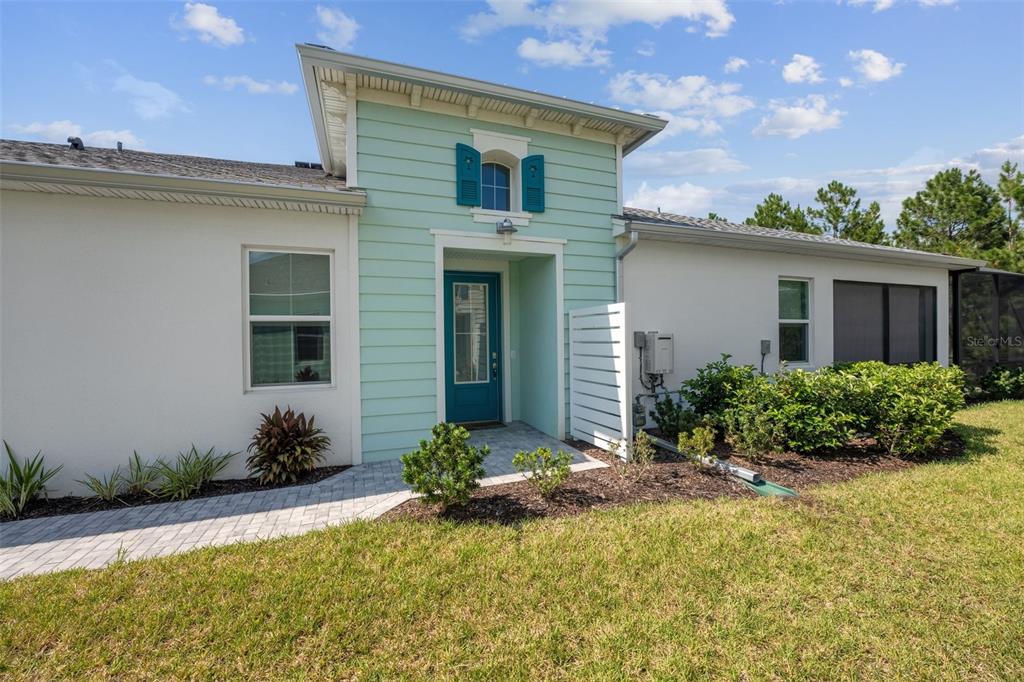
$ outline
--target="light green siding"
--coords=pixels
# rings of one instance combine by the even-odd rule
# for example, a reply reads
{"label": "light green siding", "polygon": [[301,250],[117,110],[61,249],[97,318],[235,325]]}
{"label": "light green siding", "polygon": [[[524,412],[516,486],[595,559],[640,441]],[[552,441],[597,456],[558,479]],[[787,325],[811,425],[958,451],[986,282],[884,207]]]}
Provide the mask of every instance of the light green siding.
{"label": "light green siding", "polygon": [[[564,301],[566,310],[614,301],[614,243],[611,232],[611,216],[617,211],[614,145],[465,118],[361,101],[357,103],[358,159],[358,185],[367,190],[368,204],[359,222],[361,377],[363,449],[364,462],[394,458],[414,447],[436,420],[436,378],[435,320],[434,243],[431,228],[493,234],[493,225],[473,222],[469,209],[455,204],[455,144],[473,144],[471,127],[530,137],[529,153],[545,155],[546,212],[536,214],[521,234],[568,239],[564,252]],[[523,369],[513,376],[514,412],[519,416],[526,393],[536,391],[537,368],[526,382]],[[524,342],[515,322],[531,315],[521,291],[513,318],[513,348]],[[513,268],[518,273],[531,268]]]}

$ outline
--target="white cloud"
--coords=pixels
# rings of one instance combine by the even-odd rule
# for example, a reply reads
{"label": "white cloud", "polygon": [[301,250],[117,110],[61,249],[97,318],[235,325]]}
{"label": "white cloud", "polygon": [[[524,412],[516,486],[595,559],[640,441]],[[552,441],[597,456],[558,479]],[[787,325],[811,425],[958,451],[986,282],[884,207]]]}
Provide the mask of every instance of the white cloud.
{"label": "white cloud", "polygon": [[58,120],[47,123],[41,122],[33,122],[25,125],[17,124],[12,124],[7,127],[14,132],[32,139],[40,141],[58,143],[65,143],[69,137],[80,137],[87,146],[114,147],[119,140],[129,147],[141,148],[145,143],[130,130],[100,130],[84,133],[82,126],[69,120]]}
{"label": "white cloud", "polygon": [[[471,15],[459,29],[463,38],[473,41],[506,28],[523,27],[541,30],[546,33],[547,43],[532,37],[520,44],[520,55],[524,49],[529,53],[544,55],[546,59],[535,61],[562,65],[577,58],[570,55],[568,45],[574,46],[577,51],[591,56],[580,61],[580,65],[604,65],[611,53],[605,50],[597,50],[596,45],[607,43],[607,33],[612,27],[634,23],[643,23],[657,27],[676,19],[700,23],[709,37],[717,37],[726,34],[734,21],[724,0],[662,0],[658,2],[637,2],[630,0],[607,0],[597,3],[586,0],[553,0],[544,4],[530,0],[488,0],[489,10]],[[653,54],[653,47],[641,47],[640,55]],[[558,59],[550,58],[555,49],[564,55]],[[593,58],[593,52],[602,52],[601,58]]]}
{"label": "white cloud", "polygon": [[738,94],[742,86],[734,83],[715,83],[704,76],[682,76],[674,80],[662,74],[651,74],[629,71],[615,75],[608,84],[611,95],[616,101],[653,110],[658,109],[680,112],[684,114],[711,117],[732,117],[752,108],[754,104],[753,100]]}
{"label": "white cloud", "polygon": [[115,79],[113,88],[114,92],[122,92],[128,94],[131,98],[134,109],[139,116],[145,119],[150,119],[166,117],[178,112],[188,112],[180,97],[173,91],[154,81],[145,81],[137,78],[127,73],[124,73]]}
{"label": "white cloud", "polygon": [[711,208],[714,192],[708,188],[687,182],[676,185],[664,185],[657,187],[650,187],[647,182],[643,182],[637,190],[626,202],[629,206],[651,209],[659,209],[665,212],[696,216],[705,216]]}
{"label": "white cloud", "polygon": [[322,43],[339,50],[350,50],[353,45],[360,27],[357,22],[339,9],[316,5],[316,15],[321,29],[316,32],[317,37]]}
{"label": "white cloud", "polygon": [[791,61],[783,67],[782,74],[784,80],[789,83],[819,83],[824,80],[821,75],[820,66],[813,57],[800,54],[794,54]]}
{"label": "white cloud", "polygon": [[872,82],[881,82],[897,76],[903,71],[905,64],[895,62],[882,53],[870,49],[852,50],[847,54],[854,63],[854,69],[860,73],[865,80]]}
{"label": "white cloud", "polygon": [[627,157],[626,162],[628,168],[633,171],[637,171],[647,176],[670,176],[726,173],[743,171],[749,168],[730,154],[727,150],[719,148],[708,148],[682,151],[646,152],[637,152]]}
{"label": "white cloud", "polygon": [[[685,132],[697,133],[702,136],[709,136],[718,134],[722,132],[722,126],[716,121],[710,118],[702,118],[680,115],[665,111],[650,111],[649,113],[667,120],[667,126],[650,141],[647,146],[654,145]],[[638,110],[634,113],[644,113]]]}
{"label": "white cloud", "polygon": [[564,67],[597,66],[609,64],[610,51],[597,48],[593,43],[576,42],[568,40],[559,40],[543,42],[529,36],[521,42],[517,50],[519,56],[543,66],[560,66]]}
{"label": "white cloud", "polygon": [[730,57],[724,67],[724,73],[735,73],[749,66],[749,62],[745,59],[738,57]]}
{"label": "white cloud", "polygon": [[111,130],[100,130],[87,133],[83,138],[84,144],[94,146],[115,148],[117,142],[122,142],[126,148],[135,148],[139,149],[144,148],[144,141],[136,136],[131,130],[124,129],[119,131]]}
{"label": "white cloud", "polygon": [[650,57],[654,56],[656,51],[654,42],[648,40],[644,40],[636,47],[636,53],[645,57]]}
{"label": "white cloud", "polygon": [[[848,0],[848,4],[855,6],[866,5],[871,4],[874,12],[881,12],[889,9],[894,6],[896,0]],[[956,4],[957,0],[917,0],[917,4],[922,7],[951,6]]]}
{"label": "white cloud", "polygon": [[829,109],[826,98],[820,95],[812,95],[801,99],[790,105],[778,100],[769,103],[768,107],[770,114],[762,118],[758,126],[752,131],[755,136],[784,136],[790,139],[796,139],[812,132],[818,132],[839,127],[844,113],[835,108]]}
{"label": "white cloud", "polygon": [[245,42],[244,30],[232,18],[221,15],[217,7],[204,3],[185,3],[185,12],[182,28],[196,33],[200,41],[225,46],[239,45]]}
{"label": "white cloud", "polygon": [[846,77],[842,77],[838,79],[838,81],[841,87],[846,88],[852,87],[855,82],[851,79]]}
{"label": "white cloud", "polygon": [[849,0],[849,4],[854,5],[860,5],[873,4],[873,12],[880,12],[891,8],[894,4],[894,0]]}
{"label": "white cloud", "polygon": [[921,148],[899,163],[889,166],[854,169],[833,169],[808,177],[775,177],[735,183],[716,191],[713,210],[735,217],[750,215],[755,205],[771,192],[779,193],[792,204],[813,205],[816,189],[835,179],[854,187],[865,204],[871,201],[878,201],[882,210],[882,216],[889,228],[894,228],[904,199],[923,189],[925,182],[937,172],[953,167],[958,167],[964,170],[976,170],[990,183],[997,182],[1000,165],[1007,160],[1024,164],[1024,134],[1015,138],[958,156],[933,148]]}
{"label": "white cloud", "polygon": [[239,87],[243,88],[250,94],[294,94],[298,88],[296,84],[285,81],[258,81],[247,75],[217,77],[210,75],[203,77],[203,82],[208,85],[220,88],[226,91],[231,91]]}
{"label": "white cloud", "polygon": [[37,140],[48,142],[65,142],[68,137],[82,137],[82,127],[69,120],[58,120],[47,123],[41,122],[34,122],[27,124],[10,124],[8,128],[18,134],[25,135]]}

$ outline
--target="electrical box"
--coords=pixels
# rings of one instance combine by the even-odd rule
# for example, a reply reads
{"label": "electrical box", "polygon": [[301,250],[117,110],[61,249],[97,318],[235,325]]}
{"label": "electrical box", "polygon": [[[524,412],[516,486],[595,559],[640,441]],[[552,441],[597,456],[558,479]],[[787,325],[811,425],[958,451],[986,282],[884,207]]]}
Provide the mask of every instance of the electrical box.
{"label": "electrical box", "polygon": [[762,356],[770,355],[771,351],[771,341],[768,339],[764,339],[760,341],[760,352]]}
{"label": "electrical box", "polygon": [[634,345],[635,348],[642,349],[646,347],[647,333],[642,331],[633,331]]}
{"label": "electrical box", "polygon": [[669,333],[653,332],[647,332],[643,358],[643,371],[648,374],[667,374],[673,372],[674,354],[674,335]]}

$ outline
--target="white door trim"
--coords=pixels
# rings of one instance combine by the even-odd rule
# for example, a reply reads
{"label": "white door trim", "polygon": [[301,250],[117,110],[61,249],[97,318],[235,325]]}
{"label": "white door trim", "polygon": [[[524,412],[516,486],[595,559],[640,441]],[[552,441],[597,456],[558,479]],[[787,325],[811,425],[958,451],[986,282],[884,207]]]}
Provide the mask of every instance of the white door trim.
{"label": "white door trim", "polygon": [[[444,249],[474,250],[501,255],[549,255],[555,257],[556,293],[556,343],[557,437],[565,438],[565,322],[563,274],[563,248],[567,240],[515,235],[507,242],[501,235],[443,230],[430,230],[435,239],[435,304],[437,412],[437,422],[445,422],[446,410],[445,402],[444,303]],[[505,364],[507,373],[510,363],[510,356],[506,356]],[[510,376],[506,373],[508,389],[510,392]],[[506,415],[511,405],[510,399],[506,405]],[[503,303],[503,320],[506,318]]]}

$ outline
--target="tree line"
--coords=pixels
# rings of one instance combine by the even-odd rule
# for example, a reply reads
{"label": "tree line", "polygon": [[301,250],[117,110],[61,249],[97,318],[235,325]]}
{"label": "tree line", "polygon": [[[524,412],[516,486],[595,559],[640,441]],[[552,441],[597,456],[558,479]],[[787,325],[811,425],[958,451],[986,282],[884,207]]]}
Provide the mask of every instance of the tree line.
{"label": "tree line", "polygon": [[[938,172],[926,182],[924,188],[903,201],[895,232],[886,232],[878,201],[873,201],[864,208],[855,188],[835,180],[818,189],[812,207],[794,206],[777,193],[771,193],[755,207],[753,215],[745,220],[745,224],[813,234],[820,234],[867,243],[888,245],[987,260],[991,267],[1024,273],[1024,244],[1020,238],[1021,212],[1024,207],[1024,172],[1020,171],[1017,164],[1006,161],[1002,166],[996,187],[989,185],[975,169],[965,172],[956,167]],[[712,213],[710,219],[721,218]]]}

